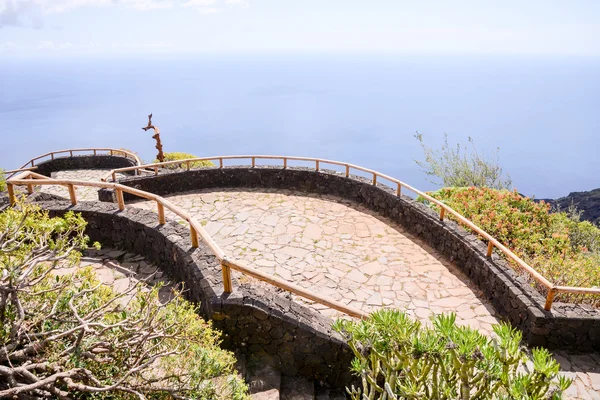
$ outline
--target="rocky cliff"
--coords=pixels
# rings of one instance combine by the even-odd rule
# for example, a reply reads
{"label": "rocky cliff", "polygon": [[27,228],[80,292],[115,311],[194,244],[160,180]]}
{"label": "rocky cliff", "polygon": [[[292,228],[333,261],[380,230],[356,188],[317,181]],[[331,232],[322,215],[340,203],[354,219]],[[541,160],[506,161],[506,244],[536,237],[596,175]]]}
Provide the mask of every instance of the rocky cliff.
{"label": "rocky cliff", "polygon": [[561,210],[566,210],[573,203],[579,210],[583,211],[581,218],[595,223],[600,225],[600,188],[586,192],[571,192],[568,196],[557,199],[543,199],[548,203],[549,203],[554,207],[560,207]]}

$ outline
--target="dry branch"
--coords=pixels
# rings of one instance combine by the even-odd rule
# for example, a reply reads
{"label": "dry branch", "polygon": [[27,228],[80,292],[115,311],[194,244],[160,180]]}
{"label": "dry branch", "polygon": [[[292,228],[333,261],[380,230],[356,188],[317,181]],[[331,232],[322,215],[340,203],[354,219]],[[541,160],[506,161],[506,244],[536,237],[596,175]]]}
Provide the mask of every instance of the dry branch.
{"label": "dry branch", "polygon": [[158,151],[157,158],[160,162],[164,162],[165,157],[164,159],[163,149],[160,137],[160,131],[157,127],[153,125],[151,120],[153,115],[152,113],[148,115],[148,124],[147,126],[142,128],[145,132],[146,131],[152,128],[155,133],[152,137],[156,140],[156,146],[155,146]]}

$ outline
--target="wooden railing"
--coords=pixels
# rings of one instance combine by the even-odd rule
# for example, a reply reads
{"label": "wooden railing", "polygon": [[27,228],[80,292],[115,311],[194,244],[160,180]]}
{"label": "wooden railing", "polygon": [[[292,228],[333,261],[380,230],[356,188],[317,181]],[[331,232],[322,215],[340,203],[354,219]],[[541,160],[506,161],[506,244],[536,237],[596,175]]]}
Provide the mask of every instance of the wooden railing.
{"label": "wooden railing", "polygon": [[137,165],[143,164],[136,154],[124,149],[102,148],[79,148],[73,149],[60,150],[47,153],[41,155],[31,159],[18,169],[4,172],[7,174],[11,174],[6,178],[8,179],[14,176],[15,174],[24,170],[35,169],[35,161],[49,157],[52,161],[56,155],[69,154],[70,157],[73,157],[74,153],[91,153],[95,155],[101,154],[105,152],[111,155],[123,155],[124,157],[133,159]]}
{"label": "wooden railing", "polygon": [[121,211],[125,209],[125,205],[123,193],[127,193],[156,202],[159,225],[166,224],[165,209],[170,210],[189,224],[192,247],[197,248],[199,244],[199,235],[213,252],[221,265],[223,280],[224,292],[231,293],[233,289],[231,274],[232,269],[266,282],[295,294],[357,318],[366,318],[368,314],[358,309],[346,305],[327,296],[319,295],[299,286],[263,272],[239,261],[229,259],[224,252],[198,222],[184,210],[162,197],[154,194],[116,183],[72,180],[54,179],[29,171],[23,171],[13,178],[7,180],[7,185],[10,202],[14,205],[16,201],[14,186],[19,185],[26,185],[31,192],[33,186],[52,185],[59,185],[68,187],[71,204],[77,205],[76,187],[92,187],[112,189],[115,191],[118,207]]}
{"label": "wooden railing", "polygon": [[237,155],[235,156],[222,156],[195,158],[159,163],[148,164],[131,167],[121,168],[110,171],[103,180],[111,179],[115,182],[117,173],[132,171],[138,171],[152,172],[158,176],[161,167],[172,165],[185,165],[188,170],[193,162],[204,161],[213,161],[218,162],[218,168],[223,168],[225,160],[239,159],[250,160],[253,168],[257,166],[256,160],[266,159],[271,160],[281,160],[283,169],[288,168],[288,161],[315,162],[315,172],[319,172],[324,164],[334,165],[343,167],[345,176],[350,177],[352,170],[361,171],[371,176],[371,184],[376,185],[385,179],[395,185],[395,192],[397,196],[401,196],[403,188],[418,195],[430,202],[437,205],[440,209],[439,217],[441,222],[450,213],[458,222],[475,232],[488,242],[486,257],[491,257],[495,247],[508,258],[515,263],[541,285],[547,289],[546,301],[543,308],[550,312],[555,296],[560,293],[580,294],[589,295],[600,295],[600,288],[591,288],[564,286],[555,285],[543,276],[495,238],[468,219],[444,203],[413,187],[399,180],[371,169],[347,163],[325,159],[289,156],[255,155]]}

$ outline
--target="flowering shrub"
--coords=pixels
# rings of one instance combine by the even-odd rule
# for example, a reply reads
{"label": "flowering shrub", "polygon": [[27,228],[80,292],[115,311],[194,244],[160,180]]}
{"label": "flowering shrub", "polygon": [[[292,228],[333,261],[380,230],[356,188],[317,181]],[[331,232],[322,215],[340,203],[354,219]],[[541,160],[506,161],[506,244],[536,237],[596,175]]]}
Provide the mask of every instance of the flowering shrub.
{"label": "flowering shrub", "polygon": [[[588,222],[580,222],[571,218],[565,213],[551,213],[549,205],[543,202],[538,203],[529,198],[523,197],[515,191],[470,187],[468,188],[444,188],[429,194],[434,198],[443,202],[470,220],[497,239],[553,283],[559,285],[591,287],[600,285],[600,230]],[[560,295],[557,299],[581,302],[594,302],[600,307],[600,299],[589,296],[572,296]],[[431,208],[438,209],[432,203]]]}

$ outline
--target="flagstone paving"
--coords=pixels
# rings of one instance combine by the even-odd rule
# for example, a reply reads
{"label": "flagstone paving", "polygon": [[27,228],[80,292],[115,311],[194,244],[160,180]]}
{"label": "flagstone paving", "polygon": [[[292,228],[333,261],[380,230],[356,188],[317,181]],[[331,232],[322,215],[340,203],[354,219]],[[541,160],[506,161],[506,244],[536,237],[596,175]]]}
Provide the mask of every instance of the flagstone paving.
{"label": "flagstone paving", "polygon": [[[54,172],[51,177],[55,179],[64,179],[88,181],[99,181],[109,173],[111,169],[88,169],[84,170],[71,170]],[[82,187],[75,187],[75,188],[78,201],[98,201],[98,188],[92,187]],[[36,190],[66,198],[69,199],[69,192],[66,186],[54,185],[47,185],[43,186],[39,186]],[[123,176],[119,174],[118,177]]]}
{"label": "flagstone paving", "polygon": [[[494,309],[486,303],[478,289],[453,265],[420,240],[407,233],[398,225],[353,202],[329,196],[299,195],[284,190],[248,191],[232,190],[211,190],[168,196],[169,200],[185,209],[195,217],[227,254],[236,259],[244,261],[264,272],[274,275],[367,312],[380,308],[400,308],[427,324],[432,313],[456,311],[458,322],[490,333],[492,324],[497,323]],[[335,317],[341,314],[324,306],[296,298],[300,302],[307,303],[324,314]],[[154,210],[155,202],[137,202],[130,205]],[[177,218],[173,213],[167,217]]]}

